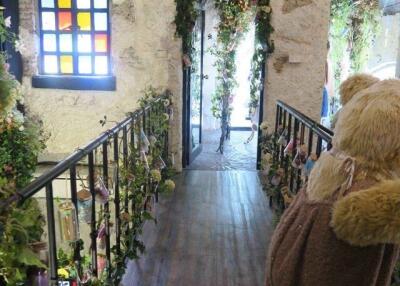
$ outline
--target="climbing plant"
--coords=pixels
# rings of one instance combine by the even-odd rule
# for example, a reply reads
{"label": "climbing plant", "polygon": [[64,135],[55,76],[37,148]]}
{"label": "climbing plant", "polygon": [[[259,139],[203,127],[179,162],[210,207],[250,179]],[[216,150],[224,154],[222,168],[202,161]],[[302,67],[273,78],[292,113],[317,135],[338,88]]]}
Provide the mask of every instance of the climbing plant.
{"label": "climbing plant", "polygon": [[[253,111],[258,107],[260,89],[262,86],[262,69],[266,59],[266,55],[272,53],[274,49],[274,45],[270,35],[274,32],[271,23],[271,15],[270,0],[215,0],[214,4],[220,18],[220,22],[216,28],[217,32],[217,42],[211,50],[211,53],[216,56],[216,60],[214,64],[217,70],[217,86],[214,94],[212,98],[212,105],[211,110],[214,116],[220,120],[221,132],[220,142],[218,151],[223,153],[224,142],[229,136],[230,117],[232,109],[231,104],[233,100],[233,92],[237,84],[235,79],[236,67],[236,50],[245,33],[248,32],[250,23],[255,20],[255,48],[251,70],[251,87],[249,108]],[[198,0],[175,0],[177,13],[175,18],[176,30],[176,34],[183,39],[183,51],[188,57],[192,56],[193,48],[193,30],[199,12],[196,7]]]}
{"label": "climbing plant", "polygon": [[217,9],[220,19],[217,29],[217,41],[211,52],[217,57],[214,65],[217,71],[216,82],[217,80],[217,86],[212,98],[212,112],[215,117],[220,120],[221,135],[218,151],[222,154],[224,150],[224,142],[229,136],[230,118],[232,110],[231,104],[233,100],[233,92],[237,84],[235,77],[236,69],[236,51],[237,47],[244,35],[248,30],[252,18],[251,7],[248,1],[240,0],[215,0],[215,8]]}
{"label": "climbing plant", "polygon": [[[141,109],[152,104],[152,110],[164,111],[166,112],[150,112],[146,119],[147,130],[143,130],[142,118],[136,118],[134,125],[130,127],[134,139],[130,142],[127,160],[120,160],[120,164],[116,167],[119,174],[119,204],[122,208],[117,216],[120,224],[120,246],[115,245],[111,248],[112,256],[112,262],[96,277],[92,275],[90,253],[86,253],[81,257],[80,252],[84,250],[83,240],[79,240],[71,244],[69,253],[59,250],[58,255],[59,269],[58,273],[65,278],[81,281],[85,281],[84,285],[119,285],[125,273],[127,261],[137,259],[145,252],[145,243],[140,239],[145,221],[156,221],[152,211],[152,204],[156,191],[160,193],[174,191],[175,183],[171,178],[175,173],[172,167],[172,163],[168,158],[164,148],[166,143],[163,139],[168,135],[172,104],[171,99],[171,92],[166,91],[162,94],[150,86],[143,93],[142,97],[138,102]],[[97,214],[96,224],[97,234],[101,233],[102,226],[106,227],[104,222],[112,217],[110,211],[106,212],[104,208],[100,208]],[[76,262],[77,252],[81,260],[80,266]],[[116,201],[115,197],[110,197],[108,201]],[[107,118],[99,122],[104,125]],[[82,184],[87,185],[88,181]],[[127,114],[133,116],[135,114]],[[108,163],[116,163],[112,161]]]}
{"label": "climbing plant", "polygon": [[182,38],[182,45],[183,53],[190,57],[192,50],[192,42],[193,28],[195,27],[195,23],[199,14],[198,8],[196,7],[198,0],[175,0],[176,6],[176,14],[174,22],[176,26],[176,35]]}
{"label": "climbing plant", "polygon": [[333,0],[331,6],[330,48],[330,56],[333,66],[336,94],[342,78],[343,70],[343,62],[347,57],[350,62],[350,70],[344,72],[358,72],[362,71],[368,59],[368,52],[376,34],[379,30],[379,18],[380,14],[379,3],[377,0],[362,0],[358,1],[348,0]]}
{"label": "climbing plant", "polygon": [[266,61],[266,57],[274,51],[274,44],[271,39],[271,35],[274,30],[271,23],[272,11],[270,7],[270,0],[258,0],[255,13],[255,49],[251,64],[250,85],[250,91],[249,114],[254,114],[259,105],[260,90],[263,84],[262,71]]}
{"label": "climbing plant", "polygon": [[[45,222],[37,201],[32,198],[21,204],[4,204],[8,198],[15,194],[17,189],[23,188],[30,182],[37,164],[38,154],[44,149],[46,137],[42,131],[40,122],[32,117],[26,116],[17,110],[17,102],[22,101],[23,97],[20,85],[8,71],[7,54],[3,51],[0,55],[0,201],[1,205],[0,212],[0,285],[25,285],[27,272],[32,267],[46,267],[39,259],[35,252],[34,244],[40,242]],[[0,44],[7,42],[13,44],[17,37],[9,29],[11,23],[0,15]]]}

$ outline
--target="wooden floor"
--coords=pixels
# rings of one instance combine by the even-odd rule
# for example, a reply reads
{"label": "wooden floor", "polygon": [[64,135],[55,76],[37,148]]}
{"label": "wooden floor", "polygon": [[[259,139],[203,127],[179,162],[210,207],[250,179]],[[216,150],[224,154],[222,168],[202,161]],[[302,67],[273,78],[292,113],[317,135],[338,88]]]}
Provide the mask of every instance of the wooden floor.
{"label": "wooden floor", "polygon": [[265,194],[262,192],[256,172],[246,171],[186,171],[177,178],[177,189],[174,194],[162,196],[158,205],[157,213],[158,225],[148,223],[145,228],[144,239],[147,248],[146,253],[140,260],[129,262],[127,273],[123,282],[125,286],[135,285],[158,286],[166,285],[183,286],[223,286],[228,285],[255,286],[264,284],[266,253],[271,231],[271,214]]}

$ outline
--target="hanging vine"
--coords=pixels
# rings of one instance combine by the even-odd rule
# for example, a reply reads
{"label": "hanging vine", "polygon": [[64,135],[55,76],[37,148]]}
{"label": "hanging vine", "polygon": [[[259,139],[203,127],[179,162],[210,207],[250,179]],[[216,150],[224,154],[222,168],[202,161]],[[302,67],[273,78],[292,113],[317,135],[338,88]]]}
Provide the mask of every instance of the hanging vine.
{"label": "hanging vine", "polygon": [[176,35],[182,38],[182,48],[184,55],[190,57],[193,49],[192,44],[192,39],[193,33],[192,33],[195,26],[195,23],[199,14],[198,8],[196,7],[198,0],[175,0],[176,6],[176,14],[174,22],[176,26]]}
{"label": "hanging vine", "polygon": [[[255,20],[255,49],[252,62],[250,80],[251,84],[250,101],[249,106],[251,113],[255,111],[259,103],[260,89],[262,86],[262,70],[266,60],[267,55],[274,51],[274,44],[271,39],[271,35],[274,30],[271,24],[271,15],[270,0],[215,0],[214,4],[220,18],[220,21],[217,27],[217,44],[211,49],[211,53],[217,58],[214,64],[217,70],[217,85],[216,90],[212,98],[212,105],[211,110],[214,116],[220,120],[221,134],[219,147],[217,151],[223,153],[224,141],[229,138],[230,118],[232,110],[231,104],[233,100],[233,92],[237,84],[235,79],[236,67],[236,50],[245,33],[248,32],[251,21]],[[183,42],[183,57],[185,64],[192,58],[193,46],[193,29],[199,13],[196,6],[198,0],[175,0],[177,13],[175,18],[176,30],[176,34],[182,38]]]}
{"label": "hanging vine", "polygon": [[229,138],[230,120],[232,109],[231,104],[233,101],[233,91],[237,84],[235,77],[236,69],[236,50],[243,36],[248,30],[252,17],[251,6],[247,1],[241,0],[215,0],[215,8],[217,9],[220,19],[217,29],[217,42],[211,52],[216,56],[215,66],[217,71],[216,79],[217,83],[216,90],[212,98],[212,109],[213,116],[220,120],[221,135],[218,151],[222,154],[224,150],[224,141]]}
{"label": "hanging vine", "polygon": [[272,11],[270,5],[270,0],[258,0],[255,15],[255,49],[251,65],[250,84],[250,91],[249,114],[251,115],[255,114],[257,109],[259,106],[260,92],[263,85],[262,71],[266,61],[267,56],[273,53],[274,49],[274,43],[271,39],[271,34],[275,31],[271,23]]}
{"label": "hanging vine", "polygon": [[[379,15],[380,17],[379,2],[376,0],[361,0],[357,1],[349,0],[333,0],[331,5],[330,50],[330,56],[333,66],[335,82],[335,93],[337,93],[342,77],[343,72],[359,72],[363,70],[368,60],[368,52],[376,34],[379,30]],[[343,63],[347,56],[350,63],[350,71],[343,71]]]}

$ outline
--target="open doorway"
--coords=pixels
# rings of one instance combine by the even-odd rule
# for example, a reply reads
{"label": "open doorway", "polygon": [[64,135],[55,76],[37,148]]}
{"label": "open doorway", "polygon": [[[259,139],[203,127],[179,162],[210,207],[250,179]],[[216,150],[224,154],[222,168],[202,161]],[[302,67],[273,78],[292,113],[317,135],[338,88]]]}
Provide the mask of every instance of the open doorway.
{"label": "open doorway", "polygon": [[217,40],[217,33],[216,28],[219,22],[218,14],[211,0],[203,6],[204,20],[202,66],[201,99],[201,131],[201,151],[193,160],[189,160],[186,168],[190,169],[205,170],[257,170],[257,150],[259,114],[258,110],[254,110],[250,111],[249,105],[250,101],[250,77],[252,57],[254,53],[255,33],[255,25],[251,24],[248,31],[238,46],[235,61],[237,69],[235,77],[238,84],[233,93],[231,105],[232,109],[230,127],[229,138],[225,142],[223,154],[217,152],[220,142],[221,131],[220,120],[213,115],[212,108],[212,99],[217,87],[217,68],[215,67],[216,57],[211,51]]}

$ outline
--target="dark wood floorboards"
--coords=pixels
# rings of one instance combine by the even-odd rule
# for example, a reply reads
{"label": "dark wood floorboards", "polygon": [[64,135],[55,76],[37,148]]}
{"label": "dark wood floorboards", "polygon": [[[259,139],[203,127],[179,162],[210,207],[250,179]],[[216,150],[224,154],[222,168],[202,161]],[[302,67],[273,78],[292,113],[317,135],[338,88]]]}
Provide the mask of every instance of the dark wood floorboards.
{"label": "dark wood floorboards", "polygon": [[187,171],[177,177],[177,190],[172,195],[163,195],[157,207],[157,213],[158,225],[148,223],[145,227],[143,240],[146,244],[146,252],[140,260],[129,262],[126,276],[123,282],[124,286],[161,286],[165,285],[184,286],[256,286],[264,284],[266,254],[271,232],[271,214],[265,194],[262,192],[256,171]]}

